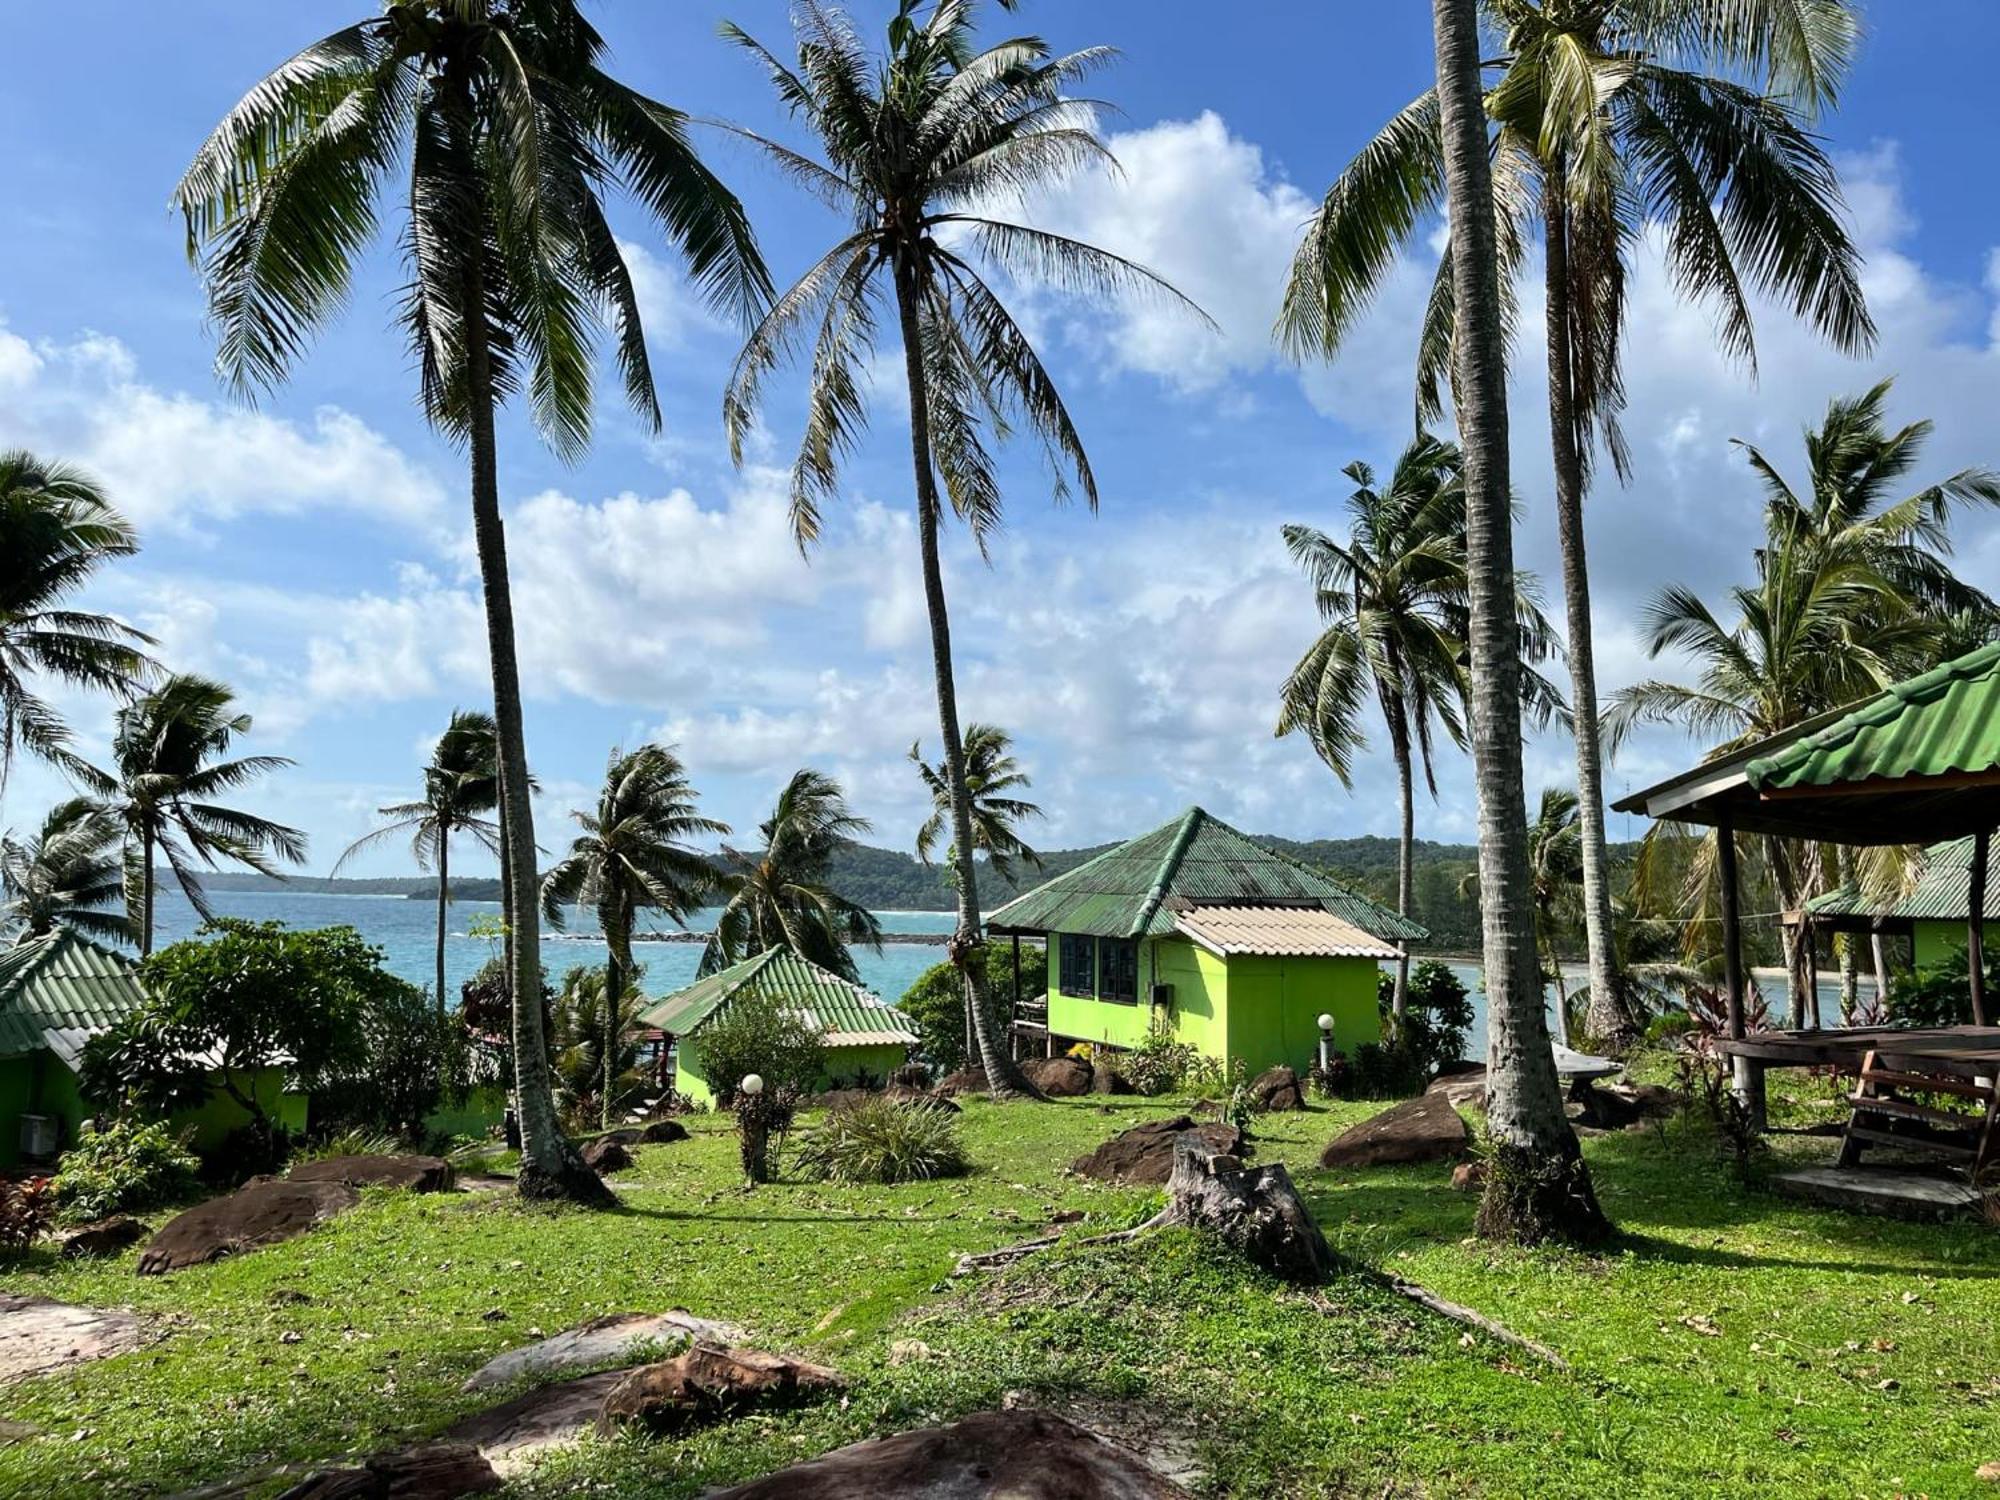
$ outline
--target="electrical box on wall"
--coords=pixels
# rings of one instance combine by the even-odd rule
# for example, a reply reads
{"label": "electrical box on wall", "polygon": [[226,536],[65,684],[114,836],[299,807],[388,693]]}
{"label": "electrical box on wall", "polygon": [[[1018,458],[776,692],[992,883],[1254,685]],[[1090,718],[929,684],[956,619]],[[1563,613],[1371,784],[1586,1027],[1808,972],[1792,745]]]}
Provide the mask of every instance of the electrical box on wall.
{"label": "electrical box on wall", "polygon": [[1164,1009],[1171,1008],[1173,1001],[1173,985],[1168,982],[1156,982],[1151,987],[1151,1003],[1154,1007]]}

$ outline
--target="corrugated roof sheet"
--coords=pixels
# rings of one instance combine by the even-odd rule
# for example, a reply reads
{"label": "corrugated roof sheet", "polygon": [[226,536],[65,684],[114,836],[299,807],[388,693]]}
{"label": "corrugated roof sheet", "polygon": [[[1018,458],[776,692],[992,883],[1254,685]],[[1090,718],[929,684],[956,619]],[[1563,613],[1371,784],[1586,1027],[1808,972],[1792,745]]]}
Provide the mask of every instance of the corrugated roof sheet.
{"label": "corrugated roof sheet", "polygon": [[1199,906],[1177,913],[1177,929],[1197,943],[1222,957],[1234,954],[1294,957],[1349,957],[1380,960],[1399,958],[1400,950],[1330,912],[1314,907],[1246,906]]}
{"label": "corrugated roof sheet", "polygon": [[1744,770],[1751,785],[1763,792],[2000,770],[2000,641],[1893,686],[1854,707],[1831,724],[1751,761]]}
{"label": "corrugated roof sheet", "polygon": [[1295,859],[1254,843],[1196,806],[1174,821],[1106,852],[1002,906],[989,918],[994,928],[1030,932],[1069,932],[1109,937],[1157,936],[1174,931],[1178,914],[1199,905],[1283,904],[1318,907],[1378,938],[1394,941],[1422,940],[1428,930]]}
{"label": "corrugated roof sheet", "polygon": [[808,1023],[824,1032],[827,1047],[915,1044],[919,1039],[907,1017],[875,994],[795,955],[789,948],[780,945],[709,976],[647,1007],[639,1016],[640,1022],[680,1036],[696,1035],[734,999],[747,994],[772,997],[796,1006]]}
{"label": "corrugated roof sheet", "polygon": [[0,951],[0,1057],[24,1055],[48,1047],[72,1068],[83,1041],[119,1023],[142,1003],[144,998],[131,960],[68,929],[62,928]]}
{"label": "corrugated roof sheet", "polygon": [[[1970,874],[1973,840],[1972,836],[1933,844],[1923,851],[1921,872],[1911,890],[1899,900],[1884,902],[1867,899],[1856,887],[1847,886],[1808,901],[1806,910],[1817,916],[1885,917],[1932,921],[1967,921],[1970,913]],[[1989,878],[1984,915],[1989,920],[2000,921],[2000,881]]]}

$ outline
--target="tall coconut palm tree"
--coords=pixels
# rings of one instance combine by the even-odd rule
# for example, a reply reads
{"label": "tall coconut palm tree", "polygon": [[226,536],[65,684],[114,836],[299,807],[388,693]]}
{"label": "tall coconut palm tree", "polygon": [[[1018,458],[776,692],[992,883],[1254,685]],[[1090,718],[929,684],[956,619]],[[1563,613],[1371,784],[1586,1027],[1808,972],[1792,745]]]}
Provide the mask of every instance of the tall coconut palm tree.
{"label": "tall coconut palm tree", "polygon": [[[543,915],[559,926],[566,906],[586,905],[595,911],[609,951],[601,993],[605,1008],[604,1037],[621,1035],[619,1021],[637,972],[632,955],[633,932],[639,911],[654,910],[683,925],[717,884],[714,862],[690,845],[692,839],[727,834],[728,826],[697,813],[698,796],[673,750],[649,744],[629,753],[613,750],[595,810],[573,813],[582,831],[543,880]],[[600,1095],[608,1126],[617,1046],[601,1049],[606,1070]]]}
{"label": "tall coconut palm tree", "polygon": [[[1019,824],[1045,816],[1039,805],[1011,794],[1027,790],[1032,782],[1013,754],[1011,735],[997,726],[974,721],[965,727],[964,744],[966,780],[975,849],[986,855],[988,866],[1000,880],[1012,883],[1018,864],[1039,871],[1045,866],[1042,856],[1019,836]],[[929,865],[940,841],[945,839],[951,819],[951,795],[947,766],[925,759],[919,741],[908,752],[931,800],[932,812],[916,833],[915,852],[922,863]]]}
{"label": "tall coconut palm tree", "polygon": [[[1595,450],[1602,446],[1623,475],[1621,347],[1628,261],[1652,224],[1677,291],[1716,308],[1721,349],[1755,370],[1751,295],[1773,295],[1843,351],[1862,352],[1875,338],[1858,279],[1859,257],[1841,222],[1836,174],[1802,112],[1832,102],[1855,41],[1857,22],[1846,0],[1780,5],[1724,0],[1488,0],[1483,8],[1502,41],[1485,101],[1492,137],[1504,298],[1526,263],[1538,220],[1542,239],[1550,425],[1575,730],[1593,1028],[1609,1036],[1627,1028],[1618,1000],[1583,509]],[[1406,106],[1333,183],[1296,256],[1280,320],[1280,338],[1297,354],[1331,353],[1443,193],[1438,98],[1429,92]],[[1452,324],[1451,282],[1441,266],[1418,344],[1420,418],[1440,409]]]}
{"label": "tall coconut palm tree", "polygon": [[839,469],[866,424],[866,370],[886,310],[900,339],[910,423],[915,505],[958,883],[958,921],[948,951],[965,985],[982,1064],[998,1096],[1027,1088],[989,1006],[979,948],[983,941],[972,815],[938,540],[947,502],[983,546],[1001,517],[1002,494],[987,443],[1019,425],[1040,441],[1060,499],[1075,485],[1094,508],[1098,489],[1085,449],[1055,383],[1028,338],[979,269],[980,260],[1025,281],[1101,293],[1144,288],[1175,296],[1149,272],[1085,243],[992,215],[991,207],[1110,159],[1086,112],[1065,96],[1067,87],[1108,58],[1102,47],[1055,57],[1039,38],[1019,37],[977,51],[968,0],[899,0],[881,59],[872,57],[845,12],[816,3],[795,10],[796,70],[733,26],[725,31],[765,65],[784,104],[818,137],[824,161],[755,137],[789,175],[849,218],[849,231],[776,301],[740,353],[724,402],[735,455],[755,421],[767,376],[806,341],[812,345],[806,426],[791,485],[793,526],[802,547],[819,535],[821,503],[835,493]]}
{"label": "tall coconut palm tree", "polygon": [[108,615],[67,607],[67,601],[104,561],[137,552],[136,532],[89,477],[70,466],[40,459],[24,450],[0,451],[0,619],[0,791],[19,749],[74,770],[68,730],[53,707],[35,693],[29,683],[36,676],[126,696],[152,665],[142,651],[152,638]]}
{"label": "tall coconut palm tree", "polygon": [[705,298],[747,316],[767,298],[769,283],[740,203],[703,164],[687,139],[685,116],[620,84],[600,68],[605,43],[572,0],[392,0],[385,11],[318,40],[262,81],[225,117],[195,158],[177,193],[219,332],[219,370],[239,393],[280,383],[316,332],[346,302],[354,268],[389,198],[407,205],[401,238],[410,278],[399,312],[430,423],[469,451],[474,539],[483,583],[500,768],[500,809],[512,934],[515,1052],[524,1149],[518,1187],[524,1197],[570,1197],[607,1207],[615,1200],[562,1135],[555,1111],[541,1024],[535,850],[511,596],[498,488],[494,416],[502,401],[522,394],[543,437],[564,458],[581,454],[591,433],[593,349],[606,323],[626,396],[650,426],[661,419],[633,279],[602,204],[607,190],[623,186],[648,210]]}
{"label": "tall coconut palm tree", "polygon": [[830,863],[839,846],[870,830],[869,822],[851,812],[838,782],[810,768],[796,772],[782,791],[772,815],[759,828],[765,845],[758,854],[726,849],[721,882],[723,905],[714,931],[698,969],[703,976],[782,944],[808,961],[850,980],[859,980],[850,949],[856,943],[881,952],[881,928],[873,914],[830,889]]}
{"label": "tall coconut palm tree", "polygon": [[[1378,489],[1373,468],[1359,460],[1342,471],[1358,486],[1348,499],[1349,537],[1344,544],[1307,525],[1284,527],[1286,546],[1312,583],[1325,628],[1282,684],[1276,735],[1302,733],[1344,786],[1352,787],[1352,755],[1367,742],[1360,721],[1371,692],[1383,718],[1398,779],[1400,814],[1397,907],[1407,917],[1413,902],[1414,780],[1418,767],[1435,798],[1434,735],[1438,727],[1461,749],[1466,745],[1463,716],[1470,687],[1466,670],[1467,597],[1462,459],[1457,446],[1421,432],[1398,457],[1387,489]],[[1516,580],[1524,709],[1540,724],[1565,713],[1560,692],[1529,665],[1556,650],[1554,631],[1540,611],[1536,581],[1525,571]],[[1391,1012],[1399,1025],[1407,1009],[1408,955],[1397,964]]]}
{"label": "tall coconut palm tree", "polygon": [[1480,41],[1475,0],[1433,0],[1442,177],[1454,232],[1450,256],[1454,325],[1451,344],[1464,466],[1473,755],[1478,793],[1479,863],[1489,1046],[1488,1124],[1494,1153],[1477,1220],[1481,1233],[1528,1243],[1554,1236],[1591,1241],[1609,1230],[1561,1099],[1540,988],[1531,897],[1523,789],[1519,632],[1515,607],[1500,256],[1486,125],[1480,92]]}
{"label": "tall coconut palm tree", "polygon": [[[1931,425],[1920,421],[1892,433],[1885,426],[1887,383],[1857,398],[1835,400],[1818,428],[1805,434],[1809,479],[1801,495],[1762,451],[1743,444],[1762,493],[1765,536],[1754,557],[1755,582],[1730,589],[1728,608],[1719,616],[1692,590],[1676,586],[1661,590],[1649,610],[1649,653],[1678,652],[1696,664],[1696,683],[1644,680],[1614,694],[1605,721],[1614,744],[1641,723],[1671,723],[1712,744],[1711,755],[1720,755],[1874,692],[2000,630],[2000,603],[1953,574],[1949,525],[1958,509],[2000,505],[2000,475],[1983,468],[1966,469],[1893,499],[1917,461]],[[1793,840],[1765,839],[1759,844],[1780,904],[1790,911],[1823,888],[1828,870],[1825,850]],[[1716,866],[1711,834],[1690,865],[1689,903],[1708,907]],[[1790,944],[1794,1024],[1803,1023],[1809,999],[1802,946]]]}
{"label": "tall coconut palm tree", "polygon": [[120,823],[87,798],[71,798],[49,809],[38,831],[19,841],[11,835],[0,840],[0,914],[17,929],[17,942],[43,936],[61,925],[93,937],[122,942],[131,941],[134,929],[129,916],[108,908],[121,896],[124,872],[119,851],[125,834]]}
{"label": "tall coconut palm tree", "polygon": [[424,768],[424,790],[419,800],[388,805],[377,812],[391,821],[351,843],[334,866],[335,875],[351,857],[383,841],[407,836],[419,870],[436,871],[435,1000],[441,1014],[446,1008],[446,949],[451,841],[456,834],[466,834],[491,854],[499,854],[499,825],[487,815],[498,806],[498,784],[493,752],[494,717],[482,711],[455,711]]}
{"label": "tall coconut palm tree", "polygon": [[237,709],[232,691],[220,681],[177,673],[116,712],[110,770],[84,766],[79,774],[107,812],[123,825],[126,844],[125,897],[128,917],[137,925],[141,955],[151,953],[154,941],[155,858],[164,857],[184,895],[204,919],[212,915],[196,867],[228,860],[275,877],[280,863],[300,865],[306,856],[306,836],[298,830],[213,800],[294,763],[285,757],[263,755],[226,759],[236,740],[251,731],[252,716]]}

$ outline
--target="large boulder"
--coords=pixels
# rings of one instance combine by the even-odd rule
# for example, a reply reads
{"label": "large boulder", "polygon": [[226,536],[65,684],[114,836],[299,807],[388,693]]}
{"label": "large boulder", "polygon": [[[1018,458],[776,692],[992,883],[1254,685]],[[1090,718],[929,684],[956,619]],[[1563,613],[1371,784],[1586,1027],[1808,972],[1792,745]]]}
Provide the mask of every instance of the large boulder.
{"label": "large boulder", "polygon": [[1123,1074],[1110,1064],[1100,1061],[1093,1064],[1091,1093],[1097,1095],[1130,1095],[1137,1092]]}
{"label": "large boulder", "polygon": [[1081,1058],[1064,1055],[1050,1058],[1032,1058],[1023,1062],[1022,1069],[1029,1082],[1049,1097],[1077,1097],[1091,1092],[1094,1068],[1091,1063]]}
{"label": "large boulder", "polygon": [[216,1260],[242,1251],[290,1239],[355,1206],[361,1200],[358,1190],[340,1181],[267,1180],[248,1184],[234,1192],[189,1209],[168,1222],[150,1240],[138,1259],[138,1275],[155,1275]]}
{"label": "large boulder", "polygon": [[627,1147],[619,1141],[599,1137],[584,1146],[581,1153],[583,1162],[600,1175],[610,1174],[625,1170],[635,1165],[635,1159]]}
{"label": "large boulder", "polygon": [[1306,1106],[1306,1091],[1296,1070],[1289,1065],[1279,1064],[1265,1070],[1249,1082],[1248,1089],[1252,1105],[1256,1110],[1264,1112],[1305,1110]]}
{"label": "large boulder", "polygon": [[949,1074],[936,1085],[932,1092],[939,1097],[950,1098],[966,1094],[984,1094],[990,1092],[988,1082],[982,1069],[972,1069],[968,1068]]}
{"label": "large boulder", "polygon": [[1484,1110],[1487,1079],[1487,1069],[1481,1064],[1460,1063],[1432,1080],[1425,1092],[1444,1096],[1454,1107]]}
{"label": "large boulder", "polygon": [[62,1257],[71,1259],[106,1256],[116,1254],[146,1238],[150,1231],[145,1223],[134,1217],[120,1213],[59,1233],[57,1241]]}
{"label": "large boulder", "polygon": [[597,1430],[606,1436],[633,1425],[652,1432],[676,1432],[696,1423],[733,1415],[755,1405],[779,1405],[832,1390],[842,1383],[840,1375],[831,1369],[752,1349],[696,1344],[675,1358],[639,1367],[626,1375],[604,1398]]}
{"label": "large boulder", "polygon": [[1118,1134],[1072,1164],[1072,1170],[1080,1175],[1106,1181],[1164,1185],[1172,1173],[1175,1141],[1184,1133],[1191,1133],[1216,1153],[1240,1157],[1247,1154],[1247,1141],[1239,1128],[1222,1121],[1198,1123],[1189,1115],[1182,1115],[1143,1123]]}
{"label": "large boulder", "polygon": [[1189,1492],[1149,1468],[1135,1453],[1047,1411],[1025,1409],[981,1412],[956,1423],[863,1441],[752,1482],[715,1493],[708,1500],[1189,1500]]}
{"label": "large boulder", "polygon": [[626,1369],[611,1369],[551,1384],[539,1385],[501,1404],[460,1419],[444,1433],[445,1440],[471,1446],[504,1477],[512,1477],[548,1450],[571,1445],[596,1428],[607,1394],[627,1377]]}
{"label": "large boulder", "polygon": [[501,1477],[475,1447],[463,1443],[433,1442],[372,1456],[356,1467],[335,1469],[315,1474],[283,1491],[279,1500],[452,1500],[461,1496],[489,1493],[502,1487]]}
{"label": "large boulder", "polygon": [[451,1191],[456,1180],[451,1165],[440,1157],[422,1155],[351,1155],[304,1162],[292,1168],[286,1176],[290,1182],[334,1182],[357,1188],[380,1186],[419,1192]]}
{"label": "large boulder", "polygon": [[1401,1103],[1345,1131],[1328,1144],[1321,1156],[1322,1168],[1360,1167],[1454,1159],[1464,1154],[1471,1146],[1471,1133],[1445,1093],[1433,1091]]}
{"label": "large boulder", "polygon": [[471,1392],[501,1387],[529,1378],[546,1381],[551,1375],[632,1361],[639,1351],[686,1346],[696,1341],[729,1342],[743,1337],[736,1328],[675,1309],[662,1314],[624,1313],[592,1319],[534,1343],[506,1351],[487,1362],[464,1382],[462,1389]]}
{"label": "large boulder", "polygon": [[679,1142],[689,1139],[689,1133],[685,1126],[672,1119],[661,1119],[647,1123],[640,1132],[640,1143],[645,1144],[659,1144]]}

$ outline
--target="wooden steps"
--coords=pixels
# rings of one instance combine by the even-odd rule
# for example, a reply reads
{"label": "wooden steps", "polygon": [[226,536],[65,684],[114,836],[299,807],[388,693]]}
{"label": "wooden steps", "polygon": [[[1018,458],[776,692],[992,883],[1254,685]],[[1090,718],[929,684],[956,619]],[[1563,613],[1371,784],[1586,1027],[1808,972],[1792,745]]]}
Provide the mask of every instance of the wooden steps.
{"label": "wooden steps", "polygon": [[[1966,1182],[1976,1188],[1984,1174],[2000,1165],[2000,1075],[1994,1065],[1918,1053],[1894,1052],[1878,1047],[1866,1053],[1855,1091],[1850,1096],[1851,1112],[1836,1170],[1856,1168],[1868,1148],[1885,1147],[1939,1159],[1963,1170]],[[1945,1109],[1907,1094],[1963,1099],[1972,1107],[1962,1110]]]}

